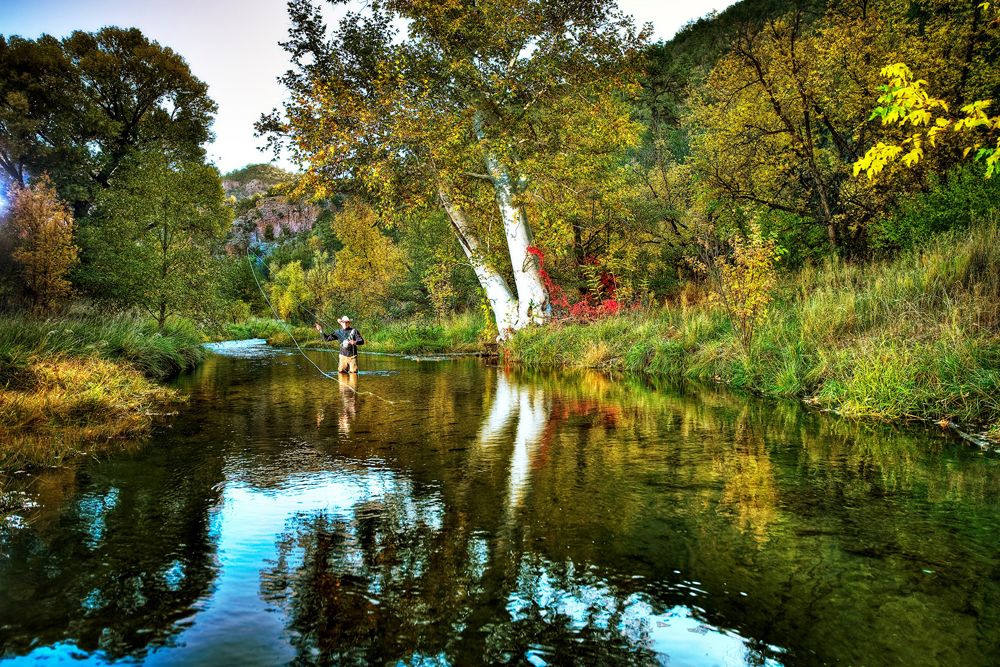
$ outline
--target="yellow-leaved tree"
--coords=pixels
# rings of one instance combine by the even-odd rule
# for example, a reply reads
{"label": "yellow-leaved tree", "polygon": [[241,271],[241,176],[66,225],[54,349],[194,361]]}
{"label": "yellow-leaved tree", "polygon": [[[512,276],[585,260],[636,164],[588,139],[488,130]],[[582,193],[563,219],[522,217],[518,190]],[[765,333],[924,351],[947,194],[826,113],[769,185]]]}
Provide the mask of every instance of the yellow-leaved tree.
{"label": "yellow-leaved tree", "polygon": [[946,100],[932,96],[927,90],[928,81],[914,78],[910,69],[905,63],[896,63],[882,69],[881,74],[888,79],[872,118],[880,118],[883,126],[911,127],[907,137],[898,142],[879,141],[854,163],[854,176],[864,172],[872,181],[888,166],[896,162],[911,168],[924,158],[926,148],[934,148],[952,132],[964,143],[962,155],[985,163],[985,177],[990,178],[996,173],[1000,155],[1000,117],[988,114],[993,100],[978,100],[961,107],[961,115],[952,115]]}
{"label": "yellow-leaved tree", "polygon": [[[990,178],[996,173],[1000,162],[1000,116],[991,114],[993,99],[978,99],[967,102],[966,89],[970,80],[979,79],[977,90],[995,89],[1000,80],[996,65],[981,57],[967,57],[960,73],[958,84],[953,86],[951,100],[931,94],[927,79],[916,77],[907,62],[896,62],[881,69],[880,73],[886,82],[879,89],[878,106],[871,112],[870,120],[879,119],[886,135],[853,164],[854,176],[864,173],[872,181],[896,163],[912,168],[926,158],[928,149],[958,146],[964,159],[970,157],[985,164],[985,177]],[[996,44],[1000,33],[1000,8],[996,3],[982,2],[976,5],[965,39],[970,43],[966,51],[971,54],[976,43]],[[930,63],[922,68],[940,77],[941,73]]]}
{"label": "yellow-leaved tree", "polygon": [[357,318],[372,318],[385,314],[393,285],[397,284],[405,269],[405,255],[392,241],[380,231],[378,218],[372,208],[350,199],[332,221],[334,230],[343,247],[335,253],[332,280],[334,295],[331,299],[341,310],[352,312]]}
{"label": "yellow-leaved tree", "polygon": [[[626,106],[615,101],[636,91],[635,61],[645,38],[613,1],[483,0],[476,2],[411,2],[407,0],[370,0],[362,10],[349,12],[329,30],[323,12],[314,0],[290,0],[290,50],[295,67],[281,79],[291,93],[283,111],[264,116],[257,128],[279,145],[287,145],[305,167],[302,185],[321,194],[349,189],[385,209],[438,209],[445,213],[459,245],[488,298],[500,336],[549,318],[551,309],[536,240],[552,228],[554,237],[573,233],[562,215],[546,215],[544,210],[566,201],[587,201],[578,194],[581,179],[604,170],[601,157],[628,148],[637,133]],[[407,24],[405,36],[397,33],[398,24]]]}
{"label": "yellow-leaved tree", "polygon": [[286,264],[273,272],[273,277],[269,289],[271,296],[271,302],[279,317],[284,320],[288,320],[293,317],[302,317],[301,309],[308,307],[311,297],[307,287],[305,273],[301,261],[296,260]]}
{"label": "yellow-leaved tree", "polygon": [[709,277],[712,285],[711,300],[724,309],[737,335],[747,359],[751,358],[753,338],[758,325],[764,320],[778,280],[777,265],[782,251],[774,239],[764,236],[759,225],[753,222],[747,236],[736,235],[729,242],[731,249],[728,254],[707,247],[703,258],[694,261],[695,269]]}
{"label": "yellow-leaved tree", "polygon": [[59,200],[49,176],[43,175],[28,187],[15,186],[8,220],[17,244],[12,255],[19,266],[24,283],[33,301],[34,308],[39,311],[48,311],[53,309],[72,294],[72,287],[68,279],[69,272],[78,261],[78,250],[73,240],[74,228],[74,219],[67,206]]}
{"label": "yellow-leaved tree", "polygon": [[[954,159],[950,154],[937,156],[920,170],[897,170],[878,187],[869,180],[851,177],[857,161],[881,141],[883,145],[868,155],[868,164],[879,168],[879,160],[906,158],[914,164],[929,140],[941,141],[937,108],[921,108],[921,85],[911,86],[912,79],[891,83],[887,91],[895,108],[883,104],[892,131],[881,130],[870,121],[872,101],[884,80],[878,69],[888,62],[907,62],[917,72],[934,72],[936,88],[957,107],[965,106],[1000,85],[1000,69],[989,65],[997,50],[991,26],[974,3],[945,0],[868,0],[864,2],[832,0],[820,17],[801,9],[775,20],[744,26],[692,101],[686,124],[692,137],[692,166],[701,199],[708,203],[715,222],[736,227],[766,210],[761,220],[766,229],[781,229],[783,242],[790,248],[817,247],[821,232],[830,248],[864,254],[871,232],[883,222],[900,197],[921,187],[927,172],[944,170]],[[971,104],[968,117],[949,119],[948,126],[975,133],[985,128],[989,120],[982,105]],[[921,136],[914,139],[899,130],[899,119],[920,123]],[[989,157],[989,146],[972,147],[982,159]],[[893,155],[884,147],[912,140]]]}

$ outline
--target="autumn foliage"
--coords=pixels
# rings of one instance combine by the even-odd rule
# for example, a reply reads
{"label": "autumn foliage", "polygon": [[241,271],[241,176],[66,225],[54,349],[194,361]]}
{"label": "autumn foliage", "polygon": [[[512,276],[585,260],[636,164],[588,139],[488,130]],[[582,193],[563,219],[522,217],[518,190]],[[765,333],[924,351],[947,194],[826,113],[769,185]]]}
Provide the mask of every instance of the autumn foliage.
{"label": "autumn foliage", "polygon": [[73,217],[65,204],[60,201],[48,176],[42,176],[30,187],[14,187],[11,208],[7,219],[17,244],[11,256],[19,266],[22,279],[37,311],[51,311],[68,298],[73,292],[68,274],[78,260],[78,251],[73,241],[74,227]]}
{"label": "autumn foliage", "polygon": [[731,251],[727,254],[721,254],[695,262],[696,268],[710,277],[712,285],[711,300],[724,309],[735,331],[747,358],[751,356],[754,335],[758,325],[764,321],[778,280],[777,265],[780,255],[780,249],[774,240],[763,235],[759,226],[755,222],[747,236],[737,236],[730,240]]}

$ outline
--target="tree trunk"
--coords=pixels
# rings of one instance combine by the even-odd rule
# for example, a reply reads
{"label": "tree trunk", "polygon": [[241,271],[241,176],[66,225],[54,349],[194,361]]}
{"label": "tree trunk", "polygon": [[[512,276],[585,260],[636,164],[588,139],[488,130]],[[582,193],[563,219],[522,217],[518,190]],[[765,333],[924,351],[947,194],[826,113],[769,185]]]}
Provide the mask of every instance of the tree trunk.
{"label": "tree trunk", "polygon": [[518,317],[518,304],[503,276],[487,263],[486,259],[481,251],[479,242],[470,229],[463,212],[459,207],[455,206],[444,190],[439,188],[439,197],[465,254],[474,270],[480,285],[485,291],[493,313],[500,339],[506,339],[515,327]]}
{"label": "tree trunk", "polygon": [[[505,232],[518,300],[518,316],[513,328],[518,330],[532,324],[542,324],[547,320],[551,310],[547,290],[542,280],[539,259],[527,251],[533,244],[533,235],[524,208],[515,204],[516,185],[507,167],[484,145],[484,161],[493,186]],[[477,138],[482,142],[485,137],[480,114],[476,113],[473,121]]]}
{"label": "tree trunk", "polygon": [[527,251],[533,244],[533,235],[524,210],[514,203],[515,190],[512,178],[508,170],[487,151],[485,155],[486,167],[492,179],[497,201],[504,227],[508,250],[511,262],[518,299],[518,317],[513,329],[518,330],[532,324],[542,324],[547,320],[550,310],[548,294],[541,277],[539,259]]}

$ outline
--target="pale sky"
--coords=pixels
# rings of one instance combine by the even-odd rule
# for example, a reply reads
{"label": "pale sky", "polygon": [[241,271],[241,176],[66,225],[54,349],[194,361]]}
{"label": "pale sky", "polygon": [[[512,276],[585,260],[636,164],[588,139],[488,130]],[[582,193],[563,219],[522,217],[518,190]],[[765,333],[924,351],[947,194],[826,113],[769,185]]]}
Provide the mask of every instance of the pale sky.
{"label": "pale sky", "polygon": [[[220,107],[214,124],[215,140],[208,148],[210,159],[224,172],[252,163],[272,161],[271,154],[257,150],[264,142],[253,135],[253,124],[261,114],[281,105],[285,93],[275,79],[288,68],[288,58],[277,42],[287,38],[288,22],[285,0],[0,0],[0,34],[34,38],[45,32],[61,38],[76,29],[93,31],[107,25],[138,28],[149,37],[181,54],[188,62],[194,74],[209,85],[209,94]],[[683,25],[712,11],[719,11],[732,4],[734,0],[619,0],[619,6],[634,16],[638,25],[650,21],[654,27],[654,40],[669,39]],[[290,164],[278,162],[286,168],[293,168]]]}

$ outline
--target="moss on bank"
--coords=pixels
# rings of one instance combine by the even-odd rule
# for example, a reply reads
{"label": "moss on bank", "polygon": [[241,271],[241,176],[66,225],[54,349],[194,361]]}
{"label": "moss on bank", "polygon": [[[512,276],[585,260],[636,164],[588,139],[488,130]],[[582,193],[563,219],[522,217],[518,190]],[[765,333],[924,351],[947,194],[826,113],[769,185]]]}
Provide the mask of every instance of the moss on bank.
{"label": "moss on bank", "polygon": [[44,320],[2,317],[0,325],[0,468],[56,465],[72,455],[92,450],[98,443],[144,433],[150,426],[155,415],[181,400],[178,393],[155,382],[194,366],[204,355],[198,331],[189,323],[177,320],[160,331],[152,323],[126,317]]}
{"label": "moss on bank", "polygon": [[707,305],[673,306],[654,313],[634,314],[587,324],[558,325],[521,331],[504,347],[508,359],[528,366],[605,368],[723,383],[768,395],[805,397],[819,405],[848,415],[889,419],[951,419],[967,425],[985,425],[1000,431],[1000,229],[994,220],[962,233],[942,235],[924,248],[906,253],[890,262],[860,265],[831,260],[820,267],[805,269],[785,283],[757,333],[751,356],[747,359],[724,313]]}

